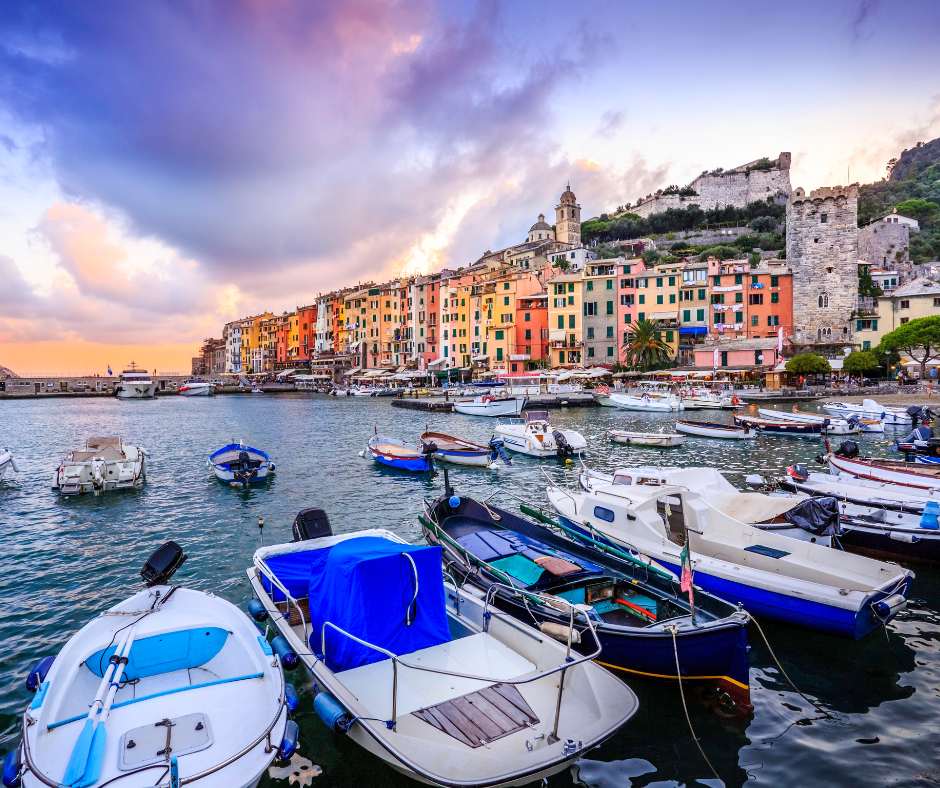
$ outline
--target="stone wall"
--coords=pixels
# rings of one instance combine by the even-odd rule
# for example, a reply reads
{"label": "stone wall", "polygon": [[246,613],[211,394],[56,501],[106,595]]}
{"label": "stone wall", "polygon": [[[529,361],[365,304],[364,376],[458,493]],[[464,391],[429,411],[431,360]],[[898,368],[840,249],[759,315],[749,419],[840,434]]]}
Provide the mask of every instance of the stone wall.
{"label": "stone wall", "polygon": [[851,316],[857,305],[858,247],[857,210],[858,186],[828,187],[815,190],[807,196],[802,188],[794,190],[787,204],[787,234],[786,243],[787,261],[793,273],[794,342],[798,344],[852,342]]}
{"label": "stone wall", "polygon": [[887,270],[897,270],[901,276],[899,284],[910,282],[915,276],[909,256],[909,226],[901,223],[896,224],[879,221],[875,221],[858,230],[859,259],[872,265],[873,268],[883,268]]}

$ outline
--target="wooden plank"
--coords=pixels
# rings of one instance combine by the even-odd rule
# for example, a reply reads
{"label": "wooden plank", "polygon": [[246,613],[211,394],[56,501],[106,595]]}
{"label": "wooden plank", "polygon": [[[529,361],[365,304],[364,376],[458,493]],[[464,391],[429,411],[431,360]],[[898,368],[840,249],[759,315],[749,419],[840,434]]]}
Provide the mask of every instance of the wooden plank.
{"label": "wooden plank", "polygon": [[459,728],[464,735],[468,738],[475,741],[482,741],[486,740],[486,736],[452,701],[448,701],[433,707],[448,719],[452,723]]}
{"label": "wooden plank", "polygon": [[478,739],[474,741],[469,739],[463,732],[435,707],[430,708],[413,712],[413,715],[470,747],[475,748],[481,746],[481,741]]}
{"label": "wooden plank", "polygon": [[517,723],[481,694],[478,692],[467,696],[467,700],[476,709],[482,712],[490,720],[501,729],[502,733],[505,734],[514,730],[519,729]]}
{"label": "wooden plank", "polygon": [[536,724],[540,721],[532,709],[525,700],[519,691],[514,685],[506,684],[496,684],[491,689],[497,692],[510,703],[528,716],[532,724]]}
{"label": "wooden plank", "polygon": [[522,727],[532,722],[532,718],[527,713],[509,701],[494,688],[490,687],[479,691],[479,694],[493,705],[504,715],[511,719],[517,727]]}
{"label": "wooden plank", "polygon": [[505,732],[480,709],[470,700],[470,696],[464,696],[451,701],[452,705],[456,708],[474,724],[478,728],[482,731],[486,740],[492,739],[501,735]]}

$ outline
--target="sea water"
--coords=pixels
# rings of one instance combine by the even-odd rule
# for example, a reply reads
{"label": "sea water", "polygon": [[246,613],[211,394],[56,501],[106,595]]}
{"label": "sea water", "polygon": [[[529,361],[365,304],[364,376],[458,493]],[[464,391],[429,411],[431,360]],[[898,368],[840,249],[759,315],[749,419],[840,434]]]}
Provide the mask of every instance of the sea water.
{"label": "sea water", "polygon": [[[168,538],[180,542],[189,557],[175,581],[216,593],[245,609],[251,596],[246,571],[260,542],[259,517],[264,519],[264,544],[290,541],[293,518],[302,507],[318,506],[327,510],[335,533],[382,526],[419,543],[421,503],[442,493],[443,477],[395,471],[358,456],[374,431],[414,442],[426,427],[486,444],[492,434],[492,419],[451,414],[430,414],[391,407],[390,399],[244,394],[203,398],[19,400],[0,403],[0,445],[11,448],[21,469],[0,483],[0,706],[1,754],[18,744],[20,714],[31,698],[24,687],[27,671],[42,656],[55,653],[91,617],[140,588],[139,570],[149,554]],[[916,566],[911,607],[884,628],[858,643],[763,623],[771,648],[794,683],[832,717],[827,719],[790,688],[753,625],[749,630],[753,715],[743,720],[727,719],[707,710],[690,687],[685,695],[694,732],[724,784],[871,786],[940,784],[940,571]],[[677,684],[633,678],[628,682],[640,699],[640,710],[616,735],[583,757],[578,766],[549,780],[550,786],[643,786],[718,785],[692,739]],[[779,475],[794,461],[815,469],[814,457],[825,450],[821,439],[764,435],[738,442],[689,437],[682,447],[664,450],[616,445],[605,439],[606,429],[674,432],[675,414],[638,414],[606,408],[565,408],[549,412],[554,426],[579,430],[589,443],[584,462],[602,471],[635,464],[706,465],[720,469],[740,488],[747,474]],[[55,470],[68,451],[83,446],[87,437],[114,435],[150,451],[147,484],[141,489],[65,498],[52,489]],[[313,711],[310,677],[300,668],[291,678],[300,691],[300,753],[324,770],[313,785],[354,787],[415,785],[344,737],[330,734]],[[493,505],[514,508],[520,498],[537,505],[546,505],[544,469],[554,480],[576,482],[564,462],[513,456],[512,466],[496,470],[451,468],[450,478],[458,494],[491,498]],[[270,452],[278,468],[273,478],[260,487],[232,488],[216,480],[205,464],[210,453],[235,439]],[[906,431],[855,437],[864,455],[889,456],[888,443]],[[730,423],[728,412],[694,411],[686,418]],[[261,785],[288,785],[265,775]]]}

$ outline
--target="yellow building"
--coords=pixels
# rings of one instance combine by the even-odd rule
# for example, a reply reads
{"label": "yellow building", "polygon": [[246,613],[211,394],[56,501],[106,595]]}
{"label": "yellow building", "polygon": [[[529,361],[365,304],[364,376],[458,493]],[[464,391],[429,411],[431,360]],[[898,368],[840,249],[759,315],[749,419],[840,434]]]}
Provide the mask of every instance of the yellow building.
{"label": "yellow building", "polygon": [[646,271],[636,279],[637,307],[637,320],[645,319],[658,321],[663,330],[662,339],[669,347],[670,358],[676,358],[678,351],[678,330],[679,326],[680,290],[682,282],[682,264],[675,263],[664,265],[658,265]]}
{"label": "yellow building", "polygon": [[356,288],[345,291],[337,302],[340,312],[339,324],[340,328],[337,344],[337,350],[343,353],[358,353],[360,349],[360,343],[365,334],[364,321],[368,288]]}
{"label": "yellow building", "polygon": [[[874,348],[879,344],[883,336],[911,320],[931,316],[940,316],[940,284],[922,277],[913,280],[880,297],[867,308],[859,309],[855,322],[854,342],[863,350]],[[917,367],[905,368],[905,374],[910,369],[917,369]]]}
{"label": "yellow building", "polygon": [[582,332],[582,311],[583,285],[582,272],[563,274],[552,277],[548,283],[548,312],[550,353],[552,366],[573,365],[581,364]]}
{"label": "yellow building", "polygon": [[242,355],[242,368],[246,373],[255,374],[262,372],[267,358],[263,338],[263,322],[273,317],[273,313],[267,312],[262,314],[245,318],[243,322],[241,351]]}

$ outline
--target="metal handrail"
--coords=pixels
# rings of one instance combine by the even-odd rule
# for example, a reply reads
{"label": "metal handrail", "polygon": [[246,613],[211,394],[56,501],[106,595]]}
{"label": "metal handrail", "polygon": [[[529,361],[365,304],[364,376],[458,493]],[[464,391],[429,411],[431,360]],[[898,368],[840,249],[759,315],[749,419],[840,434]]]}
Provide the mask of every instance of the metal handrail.
{"label": "metal handrail", "polygon": [[[288,607],[288,613],[287,617],[289,621],[289,607],[292,603],[300,615],[304,634],[304,643],[307,644],[309,639],[306,619],[302,610],[297,601],[279,580],[262,561],[255,560],[253,561],[260,572],[271,581],[272,585],[277,587],[285,596]],[[275,612],[280,613],[275,607]],[[272,603],[274,601],[272,596]],[[273,611],[266,611],[270,613]]]}

